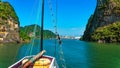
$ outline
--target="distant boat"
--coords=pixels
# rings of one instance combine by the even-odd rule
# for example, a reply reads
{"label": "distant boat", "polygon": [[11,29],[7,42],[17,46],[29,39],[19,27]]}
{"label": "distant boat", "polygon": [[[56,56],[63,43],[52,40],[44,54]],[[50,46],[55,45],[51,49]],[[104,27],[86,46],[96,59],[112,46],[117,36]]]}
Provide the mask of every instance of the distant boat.
{"label": "distant boat", "polygon": [[9,68],[59,68],[58,64],[56,62],[55,57],[50,56],[46,55],[42,55],[45,53],[45,50],[43,50],[43,25],[44,21],[43,23],[44,15],[44,0],[42,0],[42,17],[41,21],[42,19],[41,28],[41,52],[36,55],[34,55],[26,56],[14,64],[8,67]]}

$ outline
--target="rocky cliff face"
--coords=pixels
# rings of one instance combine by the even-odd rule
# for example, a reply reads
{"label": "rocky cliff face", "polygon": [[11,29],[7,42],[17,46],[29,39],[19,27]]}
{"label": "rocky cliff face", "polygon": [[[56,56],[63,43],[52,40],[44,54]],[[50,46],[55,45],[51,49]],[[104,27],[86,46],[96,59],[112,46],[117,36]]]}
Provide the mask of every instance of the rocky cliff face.
{"label": "rocky cliff face", "polygon": [[97,4],[94,14],[92,15],[91,16],[86,27],[86,29],[84,33],[83,38],[84,40],[91,41],[92,39],[91,38],[92,34],[97,28],[109,25],[110,24],[120,21],[120,0],[97,0]]}
{"label": "rocky cliff face", "polygon": [[0,2],[0,42],[19,42],[19,23],[18,18],[12,6],[7,2]]}

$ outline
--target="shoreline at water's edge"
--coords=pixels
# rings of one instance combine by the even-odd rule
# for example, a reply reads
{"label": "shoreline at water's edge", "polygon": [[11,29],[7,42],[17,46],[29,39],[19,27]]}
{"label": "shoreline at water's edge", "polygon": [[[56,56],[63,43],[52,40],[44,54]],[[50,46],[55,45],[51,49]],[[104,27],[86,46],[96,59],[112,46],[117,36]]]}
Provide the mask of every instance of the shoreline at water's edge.
{"label": "shoreline at water's edge", "polygon": [[10,44],[8,43],[13,44],[20,44],[24,43],[28,43],[32,40],[28,40],[24,41],[20,41],[8,42],[0,42],[0,44]]}
{"label": "shoreline at water's edge", "polygon": [[[31,38],[30,40],[26,40],[24,41],[20,40],[20,41],[8,42],[0,42],[0,44],[10,44],[8,43],[13,44],[20,44],[25,43],[29,43],[33,40]],[[54,38],[45,38],[42,40],[49,39],[56,39]],[[41,40],[38,38],[34,39],[37,40]]]}
{"label": "shoreline at water's edge", "polygon": [[91,42],[96,43],[104,44],[107,43],[105,44],[110,43],[115,44],[113,43],[117,44],[120,44],[119,42],[108,42],[96,41],[88,41],[80,39],[80,41]]}

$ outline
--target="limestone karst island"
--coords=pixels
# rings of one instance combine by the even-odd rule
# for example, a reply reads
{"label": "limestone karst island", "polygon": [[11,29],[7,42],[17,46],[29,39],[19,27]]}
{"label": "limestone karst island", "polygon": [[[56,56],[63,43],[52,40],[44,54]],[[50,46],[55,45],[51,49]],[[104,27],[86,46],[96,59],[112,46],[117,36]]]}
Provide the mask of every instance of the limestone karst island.
{"label": "limestone karst island", "polygon": [[19,34],[19,24],[20,24],[17,16],[13,8],[9,3],[6,2],[2,3],[4,2],[0,2],[0,42],[16,42],[14,41],[19,42],[20,39]]}
{"label": "limestone karst island", "polygon": [[86,27],[86,29],[83,36],[83,40],[90,41],[96,41],[101,43],[101,42],[105,43],[105,42],[107,43],[120,42],[120,0],[97,0],[97,6],[93,15],[92,14],[88,21],[88,23]]}
{"label": "limestone karst island", "polygon": [[[25,27],[20,27],[20,24],[19,19],[14,9],[10,4],[11,3],[5,2],[0,2],[0,42],[3,43],[16,42],[14,43],[18,42],[16,43],[23,42],[27,42],[31,39],[33,34],[34,28],[35,25],[37,26],[36,32],[37,36],[36,38],[39,38],[40,36],[40,30],[41,30],[40,26],[35,24],[30,25],[26,25]],[[55,34],[52,32],[48,30],[44,30],[44,35],[45,33],[44,38],[55,38]]]}
{"label": "limestone karst island", "polygon": [[120,68],[120,0],[0,0],[0,68]]}

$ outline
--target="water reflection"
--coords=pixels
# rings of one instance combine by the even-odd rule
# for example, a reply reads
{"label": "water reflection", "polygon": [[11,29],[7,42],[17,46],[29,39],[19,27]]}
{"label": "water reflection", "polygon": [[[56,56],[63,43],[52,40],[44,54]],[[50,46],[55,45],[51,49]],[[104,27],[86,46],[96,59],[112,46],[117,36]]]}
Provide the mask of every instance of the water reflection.
{"label": "water reflection", "polygon": [[10,43],[8,44],[0,44],[0,68],[6,68],[15,62],[18,51],[19,45],[18,44],[14,44]]}
{"label": "water reflection", "polygon": [[[65,40],[66,39],[62,40],[62,46],[64,54],[64,56],[66,63],[67,68],[119,68],[120,66],[120,61],[119,63],[120,56],[119,51],[120,53],[120,48],[119,44],[104,44],[92,43],[76,40],[67,40],[69,39]],[[44,40],[44,48],[47,52],[44,54],[54,56],[55,48],[55,40]],[[28,44],[24,44],[20,47],[18,55],[18,59],[20,59],[26,55],[29,55],[29,48],[31,45],[29,42]],[[39,40],[35,40],[35,46],[34,44],[32,54],[37,54],[40,50],[40,42]],[[57,48],[57,52],[56,52],[57,54],[56,59],[58,62],[58,64],[60,64],[60,61],[59,62],[60,57],[58,55],[58,45]],[[60,65],[58,65],[60,66],[62,65]]]}
{"label": "water reflection", "polygon": [[89,62],[93,64],[90,64],[90,67],[93,68],[117,68],[117,66],[120,66],[120,65],[117,60],[120,59],[120,53],[119,55],[120,50],[120,46],[117,46],[120,44],[107,44],[109,43],[105,44],[91,43],[89,43],[89,46],[91,47],[88,47],[92,49],[89,51],[91,55],[89,59],[90,61]]}
{"label": "water reflection", "polygon": [[79,68],[77,67],[82,68],[88,68],[88,66],[87,62],[88,64],[87,59],[88,61],[87,56],[87,47],[85,43],[85,42],[77,40],[63,40],[63,48],[66,61],[67,67],[68,68],[72,68],[74,65],[74,68]]}
{"label": "water reflection", "polygon": [[39,53],[40,49],[40,41],[38,40],[34,40],[34,43],[31,42],[31,43],[22,44],[22,45],[19,50],[17,58],[19,60],[24,57],[26,56],[33,55],[37,55],[35,54]]}
{"label": "water reflection", "polygon": [[0,44],[0,47],[4,45],[2,44]]}

